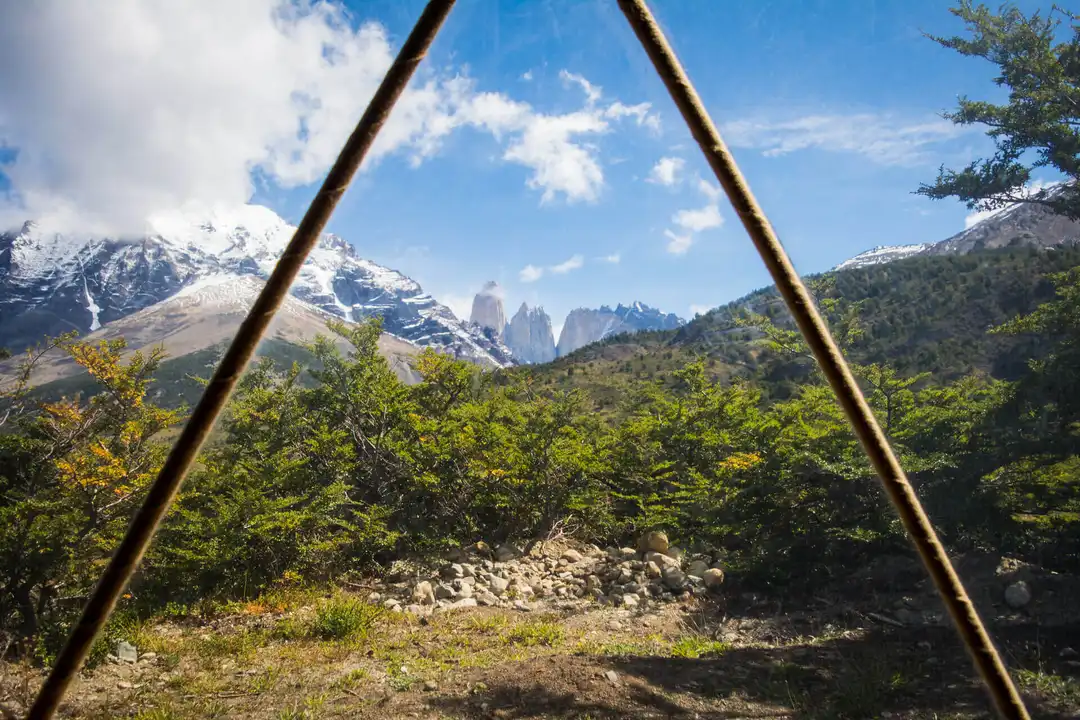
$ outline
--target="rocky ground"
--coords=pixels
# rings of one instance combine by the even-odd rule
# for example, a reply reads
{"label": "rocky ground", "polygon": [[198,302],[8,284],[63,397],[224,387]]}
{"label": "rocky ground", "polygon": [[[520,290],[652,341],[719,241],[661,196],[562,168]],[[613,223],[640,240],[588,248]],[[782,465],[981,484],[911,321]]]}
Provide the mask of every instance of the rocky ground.
{"label": "rocky ground", "polygon": [[[714,553],[686,555],[652,534],[636,548],[601,548],[573,543],[549,543],[524,554],[517,548],[468,547],[431,566],[402,563],[383,579],[324,595],[292,589],[206,611],[158,618],[126,629],[124,641],[111,641],[109,657],[78,679],[63,710],[64,717],[169,719],[214,717],[287,718],[392,717],[455,718],[887,718],[990,718],[982,689],[920,566],[907,557],[885,557],[847,578],[833,591],[810,597],[763,596],[742,592],[723,573]],[[957,561],[959,570],[1024,693],[1034,718],[1080,718],[1080,581],[1006,559],[974,555]],[[24,665],[0,665],[0,709],[20,718],[41,679],[41,670]]]}

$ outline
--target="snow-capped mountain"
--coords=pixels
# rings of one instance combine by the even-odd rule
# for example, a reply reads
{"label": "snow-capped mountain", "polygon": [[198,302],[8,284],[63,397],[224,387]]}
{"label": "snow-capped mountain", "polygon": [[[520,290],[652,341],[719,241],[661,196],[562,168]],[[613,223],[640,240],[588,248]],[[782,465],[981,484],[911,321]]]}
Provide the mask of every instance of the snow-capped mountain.
{"label": "snow-capped mountain", "polygon": [[837,265],[833,270],[851,269],[886,263],[901,259],[913,255],[918,254],[930,248],[931,244],[920,244],[893,246],[878,246],[855,256]]}
{"label": "snow-capped mountain", "polygon": [[[833,271],[852,269],[885,263],[917,255],[937,255],[960,254],[1013,246],[1050,247],[1080,243],[1080,223],[1053,211],[1044,204],[1030,202],[1010,205],[984,215],[980,220],[964,230],[940,242],[895,246],[879,246],[855,256],[834,267]],[[1070,190],[1071,185],[1055,184],[1043,190],[1044,195],[1036,195],[1042,200],[1060,199],[1063,193]]]}
{"label": "snow-capped mountain", "polygon": [[[230,211],[178,212],[153,218],[146,236],[130,239],[47,232],[30,221],[17,231],[0,234],[0,345],[17,351],[47,336],[75,329],[84,334],[149,307],[209,278],[251,276],[266,279],[296,229],[266,207],[247,205]],[[359,257],[351,245],[340,237],[326,233],[309,256],[291,292],[299,300],[329,314],[352,321],[381,315],[384,331],[420,346],[429,346],[486,366],[505,366],[513,362],[507,348],[498,339],[458,319],[407,276]]]}
{"label": "snow-capped mountain", "polygon": [[557,351],[558,356],[562,357],[586,345],[616,334],[649,330],[661,330],[676,329],[686,322],[672,313],[666,313],[639,302],[635,302],[628,306],[620,304],[613,310],[608,306],[602,306],[598,309],[579,308],[571,311],[567,316],[558,340]]}

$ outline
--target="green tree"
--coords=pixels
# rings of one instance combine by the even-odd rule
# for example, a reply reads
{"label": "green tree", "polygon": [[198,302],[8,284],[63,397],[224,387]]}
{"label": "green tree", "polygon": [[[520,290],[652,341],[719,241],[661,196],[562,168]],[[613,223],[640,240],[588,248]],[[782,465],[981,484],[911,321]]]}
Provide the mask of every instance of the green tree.
{"label": "green tree", "polygon": [[966,56],[982,58],[997,66],[998,73],[993,82],[1009,91],[1008,103],[1000,104],[960,97],[957,109],[943,116],[958,125],[982,125],[997,147],[992,157],[977,160],[958,171],[941,167],[934,185],[921,185],[916,193],[935,199],[954,197],[965,202],[969,209],[989,210],[1023,202],[1042,204],[1073,219],[1080,219],[1080,190],[1074,182],[1053,195],[1044,189],[1029,195],[1025,190],[1035,169],[1050,168],[1075,181],[1080,178],[1080,17],[1055,5],[1048,13],[1026,15],[1014,7],[1004,5],[996,15],[983,5],[963,0],[951,12],[966,24],[967,36],[942,37],[927,35],[938,44]]}

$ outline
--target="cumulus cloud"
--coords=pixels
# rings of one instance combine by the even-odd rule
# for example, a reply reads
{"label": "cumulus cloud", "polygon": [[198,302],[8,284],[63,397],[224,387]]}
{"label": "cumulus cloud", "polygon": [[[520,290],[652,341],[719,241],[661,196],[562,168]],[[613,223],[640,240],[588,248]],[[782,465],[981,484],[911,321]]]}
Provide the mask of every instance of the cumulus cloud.
{"label": "cumulus cloud", "polygon": [[685,163],[684,158],[672,157],[662,157],[653,167],[646,181],[652,183],[668,187],[676,185],[680,180],[680,175]]}
{"label": "cumulus cloud", "polygon": [[694,242],[694,236],[690,233],[679,234],[667,228],[663,234],[669,239],[666,248],[669,253],[676,255],[682,255],[686,253]]}
{"label": "cumulus cloud", "polygon": [[[15,159],[3,168],[14,189],[16,208],[7,203],[7,219],[35,218],[102,232],[142,232],[150,215],[189,204],[237,205],[252,197],[254,177],[284,187],[312,184],[325,173],[393,60],[395,50],[381,24],[356,22],[337,3],[278,0],[240,0],[193,7],[164,0],[111,0],[105,4],[42,0],[33,3],[0,3],[0,145],[16,149]],[[596,200],[605,182],[597,148],[589,139],[611,131],[612,123],[628,117],[647,127],[655,123],[648,104],[603,103],[601,89],[569,72],[565,79],[586,91],[585,107],[565,114],[546,114],[501,93],[480,92],[471,78],[449,69],[423,69],[400,100],[369,154],[366,169],[392,153],[405,155],[414,166],[438,152],[445,137],[463,125],[485,130],[503,145],[502,160],[526,168],[528,186],[540,192],[543,203],[561,196],[571,202]]]}
{"label": "cumulus cloud", "polygon": [[[565,274],[571,271],[579,269],[584,266],[585,262],[583,255],[579,254],[575,254],[561,263],[545,267],[538,266],[531,264],[525,266],[519,273],[519,280],[524,283],[529,283],[537,281],[546,274]],[[612,262],[609,258],[619,256],[609,256],[605,261]]]}
{"label": "cumulus cloud", "polygon": [[584,260],[583,256],[579,254],[575,254],[563,262],[550,267],[550,272],[557,274],[564,274],[573,270],[580,269],[584,264]]}
{"label": "cumulus cloud", "polygon": [[[1050,181],[1036,180],[1020,189],[1015,193],[1018,197],[1027,198],[1054,187],[1063,184],[1059,181]],[[988,218],[998,214],[1012,207],[1011,205],[1006,205],[999,208],[988,210],[971,211],[965,218],[964,223],[964,228],[968,229],[980,222]]]}
{"label": "cumulus cloud", "polygon": [[542,277],[544,273],[544,269],[530,264],[525,266],[519,273],[519,278],[521,282],[526,283],[534,282]]}
{"label": "cumulus cloud", "polygon": [[677,211],[671,220],[682,229],[692,232],[701,232],[708,229],[720,227],[724,221],[715,202],[698,209],[689,209]]}
{"label": "cumulus cloud", "polygon": [[440,293],[436,299],[451,310],[455,316],[459,319],[467,321],[471,315],[471,310],[474,296],[469,294],[450,293]]}
{"label": "cumulus cloud", "polygon": [[705,196],[707,201],[704,207],[678,210],[670,220],[678,229],[666,229],[664,235],[668,240],[666,248],[669,253],[676,255],[683,255],[690,249],[699,233],[722,226],[724,220],[719,210],[718,201],[721,190],[698,176],[696,187],[699,193]]}
{"label": "cumulus cloud", "polygon": [[858,113],[847,115],[811,115],[785,121],[743,120],[728,123],[721,128],[722,135],[731,146],[759,149],[767,156],[778,156],[812,148],[828,151],[859,154],[878,164],[896,166],[908,166],[922,163],[930,157],[931,147],[971,131],[946,120],[914,120],[898,118],[886,114]]}

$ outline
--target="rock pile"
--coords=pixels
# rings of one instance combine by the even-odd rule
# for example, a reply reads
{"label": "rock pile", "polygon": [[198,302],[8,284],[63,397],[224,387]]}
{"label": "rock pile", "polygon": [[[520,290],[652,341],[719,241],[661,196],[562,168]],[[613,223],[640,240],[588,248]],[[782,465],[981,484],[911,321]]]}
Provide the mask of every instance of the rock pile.
{"label": "rock pile", "polygon": [[641,536],[637,548],[609,548],[602,550],[592,544],[524,555],[519,548],[504,544],[493,551],[483,542],[451,554],[445,564],[410,582],[386,586],[383,593],[374,593],[371,599],[380,602],[391,610],[425,614],[436,611],[478,606],[512,607],[525,611],[546,607],[576,608],[593,603],[636,609],[652,603],[669,602],[720,589],[725,575],[716,557],[710,554],[687,555],[669,543],[665,533],[651,532]]}

